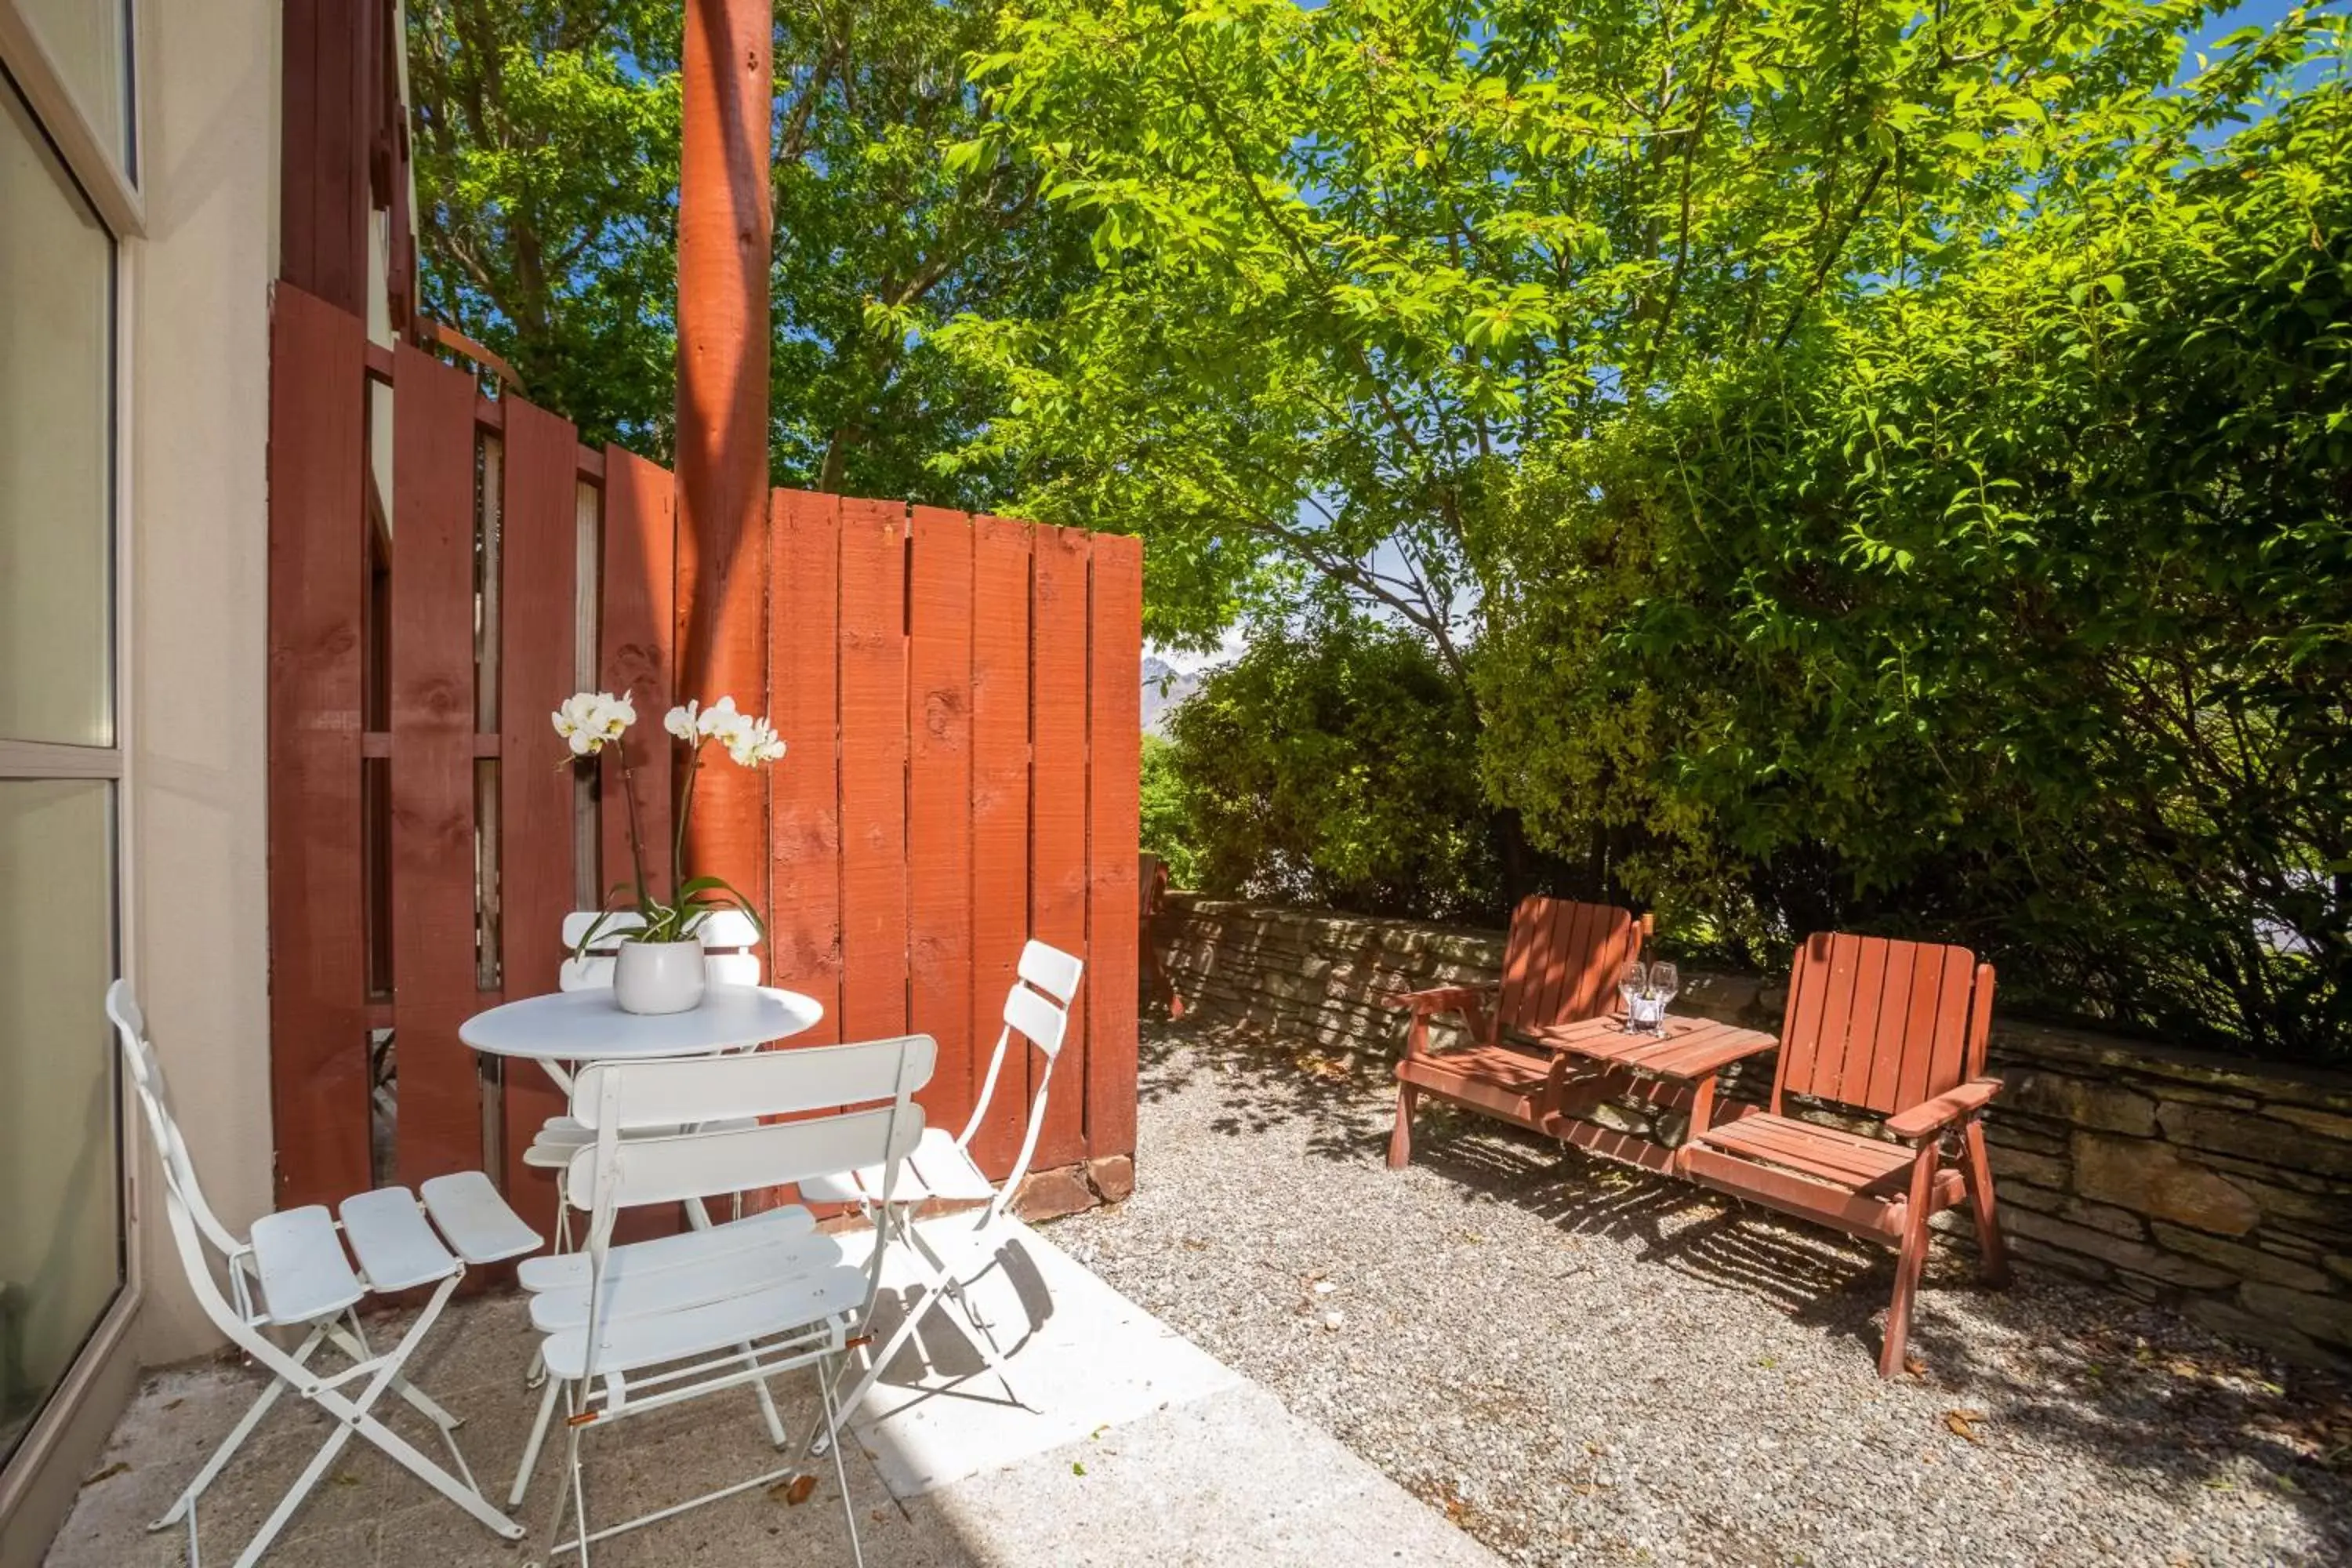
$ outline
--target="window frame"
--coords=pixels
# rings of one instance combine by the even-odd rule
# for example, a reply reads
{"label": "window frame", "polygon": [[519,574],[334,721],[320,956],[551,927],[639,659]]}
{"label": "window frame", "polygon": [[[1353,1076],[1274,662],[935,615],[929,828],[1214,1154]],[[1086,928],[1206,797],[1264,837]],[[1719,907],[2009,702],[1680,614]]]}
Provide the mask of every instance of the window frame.
{"label": "window frame", "polygon": [[[108,491],[108,647],[111,744],[103,746],[0,738],[0,780],[92,780],[110,784],[109,868],[112,881],[111,955],[114,971],[135,980],[135,821],[131,754],[131,521],[133,514],[132,355],[139,242],[145,235],[142,191],[110,150],[14,0],[0,0],[0,92],[13,91],[29,110],[34,125],[110,236]],[[112,1086],[118,1283],[110,1300],[92,1322],[79,1350],[9,1453],[0,1457],[0,1523],[8,1521],[27,1499],[95,1389],[117,1372],[145,1297],[136,1179],[144,1147],[110,1036],[104,1041]],[[145,141],[145,6],[138,0],[119,0],[124,6],[126,124],[121,134],[135,168]]]}
{"label": "window frame", "polygon": [[111,149],[112,138],[101,133],[16,0],[0,0],[0,66],[9,73],[38,123],[117,242],[144,237],[144,200],[137,175],[144,137],[142,5],[136,0],[119,0],[125,7],[125,48],[129,57],[124,85],[127,123],[121,136],[131,156],[127,169]]}

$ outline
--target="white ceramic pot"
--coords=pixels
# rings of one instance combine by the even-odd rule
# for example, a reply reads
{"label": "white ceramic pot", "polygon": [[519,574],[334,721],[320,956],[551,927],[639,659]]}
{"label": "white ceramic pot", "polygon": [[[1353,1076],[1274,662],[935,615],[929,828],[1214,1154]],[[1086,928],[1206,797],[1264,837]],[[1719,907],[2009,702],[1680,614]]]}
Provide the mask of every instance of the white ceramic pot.
{"label": "white ceramic pot", "polygon": [[656,943],[625,940],[617,946],[614,984],[615,1001],[622,1010],[639,1015],[674,1014],[696,1008],[703,999],[706,983],[704,949],[698,939]]}

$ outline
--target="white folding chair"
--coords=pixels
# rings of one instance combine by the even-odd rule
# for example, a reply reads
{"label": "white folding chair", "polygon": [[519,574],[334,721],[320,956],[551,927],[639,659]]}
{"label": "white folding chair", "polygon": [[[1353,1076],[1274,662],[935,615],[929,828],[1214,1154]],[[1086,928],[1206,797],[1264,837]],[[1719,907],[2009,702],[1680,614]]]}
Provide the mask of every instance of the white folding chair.
{"label": "white folding chair", "polygon": [[[860,1205],[879,1236],[894,1231],[920,1262],[919,1303],[905,1292],[909,1307],[886,1345],[866,1348],[866,1368],[849,1394],[837,1397],[809,1447],[815,1454],[832,1444],[839,1427],[934,1307],[943,1300],[954,1301],[970,1326],[971,1346],[1003,1385],[1008,1401],[1019,1403],[1004,1367],[1004,1352],[967,1293],[996,1264],[999,1220],[1018,1192],[1034,1155],[1046,1110],[1049,1084],[1084,967],[1082,961],[1038,941],[1026,942],[1003,1010],[1003,1024],[977,1103],[963,1131],[951,1138],[942,1130],[927,1131],[900,1172],[874,1165],[800,1184],[804,1201]],[[1042,1055],[1024,1140],[1010,1174],[1001,1186],[990,1182],[971,1153],[971,1142],[982,1126],[1016,1034]],[[928,1235],[911,1223],[917,1208],[929,1201],[982,1204],[977,1218],[968,1224],[960,1217],[936,1222]]]}
{"label": "white folding chair", "polygon": [[[565,916],[562,934],[567,952],[588,941],[584,953],[565,958],[559,971],[559,987],[565,992],[611,988],[619,944],[643,926],[635,913],[578,910]],[[758,953],[759,929],[749,916],[735,909],[713,911],[696,931],[705,952],[706,978],[709,984],[759,984],[762,975]],[[592,1136],[580,1118],[567,1113],[546,1120],[521,1157],[525,1166],[561,1173]],[[559,1089],[570,1095],[576,1063],[541,1063]],[[568,1205],[559,1203],[555,1249],[565,1252],[571,1246]]]}
{"label": "white folding chair", "polygon": [[[323,1444],[236,1559],[241,1568],[258,1562],[355,1433],[502,1538],[520,1539],[523,1530],[483,1497],[455,1439],[458,1421],[402,1375],[470,1265],[497,1263],[537,1250],[542,1243],[478,1171],[435,1178],[421,1184],[422,1203],[405,1188],[383,1188],[344,1200],[339,1220],[319,1205],[275,1213],[256,1221],[242,1242],[222,1223],[202,1195],[141,1010],[126,981],[109,987],[105,1004],[163,1168],[168,1224],[195,1297],[213,1324],[273,1379],[152,1531],[186,1521],[190,1568],[199,1568],[198,1501],[288,1389],[324,1411],[334,1424]],[[438,1283],[426,1306],[394,1346],[380,1352],[369,1345],[354,1307],[366,1295],[411,1289]],[[395,1394],[436,1427],[457,1468],[454,1476],[383,1425],[373,1409],[386,1392]],[[312,1355],[330,1342],[352,1364],[331,1375],[310,1364]],[[282,1349],[264,1330],[307,1329],[295,1350]]]}
{"label": "white folding chair", "polygon": [[[593,1136],[575,1155],[562,1184],[567,1199],[592,1216],[582,1252],[539,1260],[524,1279],[551,1386],[515,1484],[518,1503],[537,1459],[556,1391],[565,1397],[568,1482],[550,1530],[559,1534],[568,1509],[577,1528],[549,1554],[577,1551],[585,1568],[590,1543],[797,1473],[793,1464],[615,1525],[590,1528],[581,1446],[585,1432],[637,1415],[747,1384],[760,1394],[776,1447],[790,1446],[767,1390],[768,1378],[802,1367],[815,1368],[822,1407],[831,1416],[835,1363],[863,1332],[887,1253],[880,1237],[839,1238],[817,1233],[805,1209],[790,1209],[644,1243],[614,1246],[613,1226],[621,1209],[799,1183],[871,1164],[882,1192],[922,1134],[923,1114],[911,1097],[933,1072],[937,1047],[928,1035],[896,1039],[698,1059],[589,1064],[576,1078],[572,1103]],[[853,1550],[861,1563],[845,1468],[835,1458]],[[806,1119],[711,1129],[721,1115]]]}

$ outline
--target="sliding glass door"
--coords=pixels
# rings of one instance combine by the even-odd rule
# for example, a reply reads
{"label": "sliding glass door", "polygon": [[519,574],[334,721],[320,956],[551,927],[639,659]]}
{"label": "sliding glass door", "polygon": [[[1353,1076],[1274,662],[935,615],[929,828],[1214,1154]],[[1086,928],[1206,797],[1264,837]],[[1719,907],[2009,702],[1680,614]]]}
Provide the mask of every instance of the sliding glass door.
{"label": "sliding glass door", "polygon": [[115,661],[116,244],[12,77],[0,70],[0,1464],[6,1462],[124,1285],[125,1258],[116,1077],[101,996],[117,968],[119,788],[122,771]]}

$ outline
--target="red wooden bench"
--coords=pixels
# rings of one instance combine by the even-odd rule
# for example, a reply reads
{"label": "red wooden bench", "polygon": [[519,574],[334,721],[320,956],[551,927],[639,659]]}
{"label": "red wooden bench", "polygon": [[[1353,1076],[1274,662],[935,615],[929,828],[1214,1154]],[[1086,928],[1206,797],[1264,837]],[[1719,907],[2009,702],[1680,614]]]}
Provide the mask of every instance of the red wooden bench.
{"label": "red wooden bench", "polygon": [[[1546,1026],[1601,1016],[1614,1005],[1616,983],[1624,964],[1638,957],[1652,919],[1615,907],[1530,895],[1514,911],[1498,988],[1442,986],[1392,996],[1388,1005],[1411,1012],[1406,1053],[1397,1067],[1398,1100],[1388,1163],[1401,1169],[1411,1161],[1411,1120],[1423,1094],[1471,1108],[1523,1127],[1558,1136],[1571,1136],[1559,1113],[1567,1060],[1538,1047],[1526,1050],[1516,1046]],[[1434,1054],[1429,1048],[1429,1020],[1450,1013],[1462,1018],[1473,1043],[1465,1047]]]}
{"label": "red wooden bench", "polygon": [[[1983,1075],[1995,973],[1964,948],[1820,932],[1807,941],[1793,967],[1769,1112],[1710,1127],[1702,1104],[1675,1163],[1679,1174],[1722,1192],[1894,1245],[1899,1260],[1878,1366],[1883,1377],[1901,1372],[1912,1306],[1926,1258],[1932,1214],[1967,1203],[1973,1211],[1982,1276],[1989,1284],[2005,1285],[2008,1272],[1979,1116],[2001,1083]],[[1884,1117],[1885,1139],[1848,1132],[1784,1114],[1790,1095]]]}

